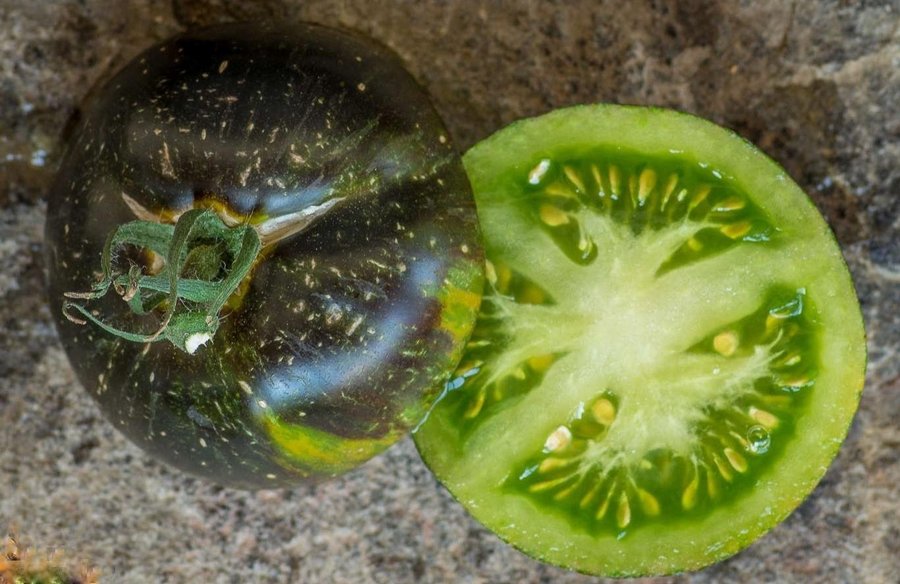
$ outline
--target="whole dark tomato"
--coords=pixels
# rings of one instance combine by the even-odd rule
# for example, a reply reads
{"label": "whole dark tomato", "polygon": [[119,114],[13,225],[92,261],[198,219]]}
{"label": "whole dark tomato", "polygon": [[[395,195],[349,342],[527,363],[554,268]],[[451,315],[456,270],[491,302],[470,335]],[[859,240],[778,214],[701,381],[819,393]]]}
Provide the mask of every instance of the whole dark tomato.
{"label": "whole dark tomato", "polygon": [[286,485],[333,476],[356,466],[391,445],[421,420],[458,359],[475,321],[482,287],[482,256],[473,200],[464,170],[430,101],[392,53],[358,36],[312,25],[286,27],[234,24],[179,35],[142,53],[99,90],[78,126],[49,198],[46,232],[50,297],[60,336],[80,380],[116,427],[151,454],[180,468],[227,485],[250,488]]}

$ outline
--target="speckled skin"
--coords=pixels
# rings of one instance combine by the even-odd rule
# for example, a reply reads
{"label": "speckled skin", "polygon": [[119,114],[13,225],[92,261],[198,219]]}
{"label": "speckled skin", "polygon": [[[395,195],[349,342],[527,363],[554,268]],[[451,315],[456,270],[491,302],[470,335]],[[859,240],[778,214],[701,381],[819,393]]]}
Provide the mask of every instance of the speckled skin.
{"label": "speckled skin", "polygon": [[[98,91],[75,135],[50,194],[46,232],[51,306],[70,359],[81,380],[116,427],[157,457],[217,482],[240,487],[276,486],[334,475],[357,465],[394,442],[419,420],[450,370],[473,324],[480,291],[480,249],[471,193],[457,155],[428,99],[391,53],[360,37],[317,26],[228,25],[183,34],[145,51]],[[85,290],[93,281],[105,240],[115,226],[137,218],[125,197],[165,221],[187,209],[204,206],[257,224],[309,209],[325,209],[302,231],[265,247],[237,301],[220,312],[221,326],[211,342],[192,355],[164,342],[141,344],[117,338],[91,324],[80,326],[66,320],[60,309],[64,292]],[[122,329],[151,331],[158,327],[161,313],[139,320],[114,293],[87,305]]]}
{"label": "speckled skin", "polygon": [[900,571],[900,424],[900,235],[900,128],[896,96],[900,94],[900,31],[892,3],[860,0],[649,0],[624,3],[620,0],[433,0],[377,2],[370,0],[0,0],[0,323],[0,527],[15,523],[22,544],[65,550],[66,556],[101,569],[103,582],[130,584],[283,584],[287,583],[384,584],[596,584],[609,581],[570,572],[528,558],[480,526],[436,481],[407,439],[355,470],[325,483],[253,492],[223,489],[157,462],[116,432],[75,378],[55,330],[44,290],[43,228],[47,193],[63,151],[62,128],[91,85],[150,45],[190,27],[240,19],[308,20],[361,32],[392,48],[430,93],[456,145],[463,151],[512,121],[575,103],[612,102],[667,106],[697,114],[734,129],[779,162],[813,199],[835,230],[861,296],[869,342],[868,380],[850,436],[820,486],[788,520],[742,553],[701,572],[640,581],[653,584],[784,583],[891,583]]}

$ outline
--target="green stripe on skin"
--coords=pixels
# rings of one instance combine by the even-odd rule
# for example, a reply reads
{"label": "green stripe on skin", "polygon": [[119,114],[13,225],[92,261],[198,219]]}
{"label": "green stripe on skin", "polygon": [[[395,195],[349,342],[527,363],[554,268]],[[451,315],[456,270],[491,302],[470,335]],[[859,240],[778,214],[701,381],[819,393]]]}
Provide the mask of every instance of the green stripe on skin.
{"label": "green stripe on skin", "polygon": [[465,348],[465,342],[469,337],[473,329],[481,303],[484,280],[483,269],[480,264],[470,261],[461,262],[449,270],[443,286],[436,295],[441,306],[441,316],[440,329],[449,334],[452,340],[453,352],[450,356],[450,360],[454,365],[459,361]]}
{"label": "green stripe on skin", "polygon": [[290,461],[288,465],[292,468],[298,466],[305,467],[314,472],[329,475],[335,475],[348,471],[383,451],[398,440],[403,432],[392,431],[380,437],[368,439],[344,438],[328,432],[300,424],[295,424],[279,419],[275,414],[269,413],[263,418],[264,430],[281,455]]}

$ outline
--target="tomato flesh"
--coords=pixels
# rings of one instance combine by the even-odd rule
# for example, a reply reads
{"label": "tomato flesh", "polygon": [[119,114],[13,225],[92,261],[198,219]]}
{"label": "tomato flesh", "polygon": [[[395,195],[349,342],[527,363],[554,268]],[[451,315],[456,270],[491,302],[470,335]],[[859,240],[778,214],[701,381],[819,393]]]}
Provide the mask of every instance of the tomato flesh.
{"label": "tomato flesh", "polygon": [[424,461],[473,515],[502,538],[535,557],[576,570],[603,575],[663,574],[701,567],[738,551],[783,519],[813,489],[844,438],[863,386],[865,347],[861,317],[847,269],[827,225],[800,189],[771,161],[744,140],[703,120],[670,111],[612,106],[583,106],[516,123],[473,148],[464,158],[473,186],[485,239],[488,278],[481,315],[459,369],[415,437]]}

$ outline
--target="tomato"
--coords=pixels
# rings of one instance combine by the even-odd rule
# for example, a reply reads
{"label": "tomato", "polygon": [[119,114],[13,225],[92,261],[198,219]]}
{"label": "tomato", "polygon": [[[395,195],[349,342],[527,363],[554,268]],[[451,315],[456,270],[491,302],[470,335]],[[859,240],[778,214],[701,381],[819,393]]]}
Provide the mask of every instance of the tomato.
{"label": "tomato", "polygon": [[474,147],[463,159],[473,185],[485,241],[488,280],[480,318],[457,372],[415,437],[422,457],[451,493],[479,520],[506,541],[539,559],[583,572],[621,576],[664,574],[699,568],[738,552],[786,517],[815,487],[839,448],[856,409],[864,379],[865,338],[860,311],[849,274],[833,236],[811,202],[777,165],[740,137],[698,118],[666,110],[600,105],[564,109],[508,127]]}
{"label": "tomato", "polygon": [[356,466],[391,445],[420,420],[455,365],[476,318],[483,280],[483,258],[471,191],[461,163],[430,100],[391,52],[358,36],[310,24],[287,27],[234,24],[181,34],[142,53],[102,87],[78,126],[49,197],[46,231],[50,299],[62,341],[77,375],[112,423],[147,452],[184,470],[226,485],[249,488],[278,486],[333,476]]}

